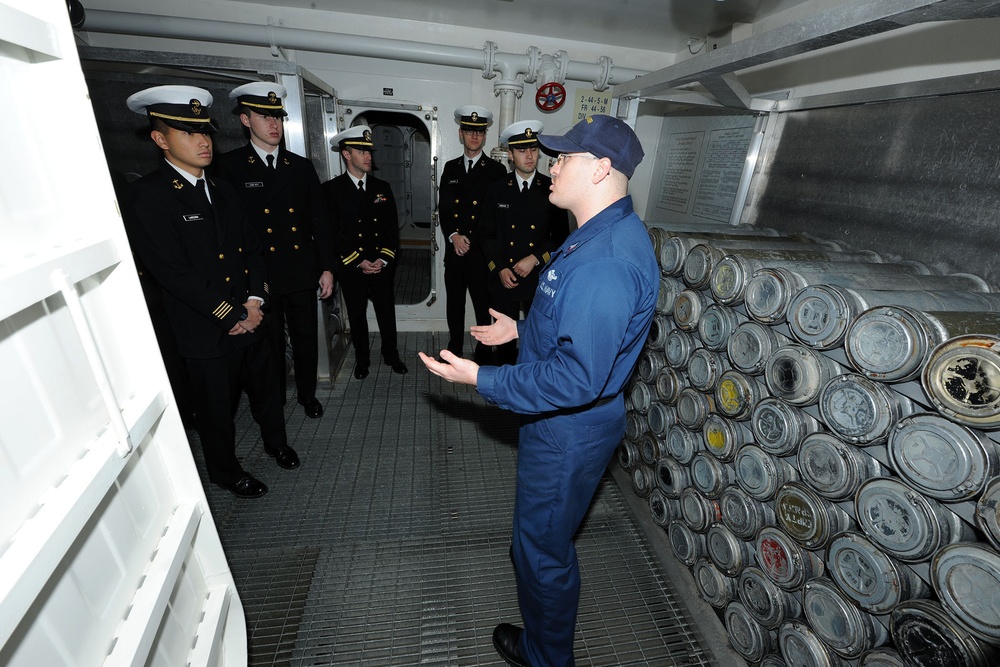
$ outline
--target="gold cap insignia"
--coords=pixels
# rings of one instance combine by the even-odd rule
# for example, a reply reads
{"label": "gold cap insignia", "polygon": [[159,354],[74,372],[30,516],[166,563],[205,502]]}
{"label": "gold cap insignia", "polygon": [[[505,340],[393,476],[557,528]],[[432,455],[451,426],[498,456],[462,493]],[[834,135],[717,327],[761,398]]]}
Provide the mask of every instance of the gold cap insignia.
{"label": "gold cap insignia", "polygon": [[200,115],[202,108],[200,101],[197,99],[190,100],[191,110],[194,115]]}
{"label": "gold cap insignia", "polygon": [[372,136],[370,131],[366,130],[364,133],[364,140],[367,142],[372,142]]}
{"label": "gold cap insignia", "polygon": [[270,91],[267,96],[269,102],[273,104],[277,102],[277,98],[276,94],[272,91]]}
{"label": "gold cap insignia", "polygon": [[478,112],[473,112],[471,115],[471,119],[473,122],[478,121],[479,117]]}
{"label": "gold cap insignia", "polygon": [[531,128],[527,128],[524,133],[526,138],[531,138],[533,134]]}

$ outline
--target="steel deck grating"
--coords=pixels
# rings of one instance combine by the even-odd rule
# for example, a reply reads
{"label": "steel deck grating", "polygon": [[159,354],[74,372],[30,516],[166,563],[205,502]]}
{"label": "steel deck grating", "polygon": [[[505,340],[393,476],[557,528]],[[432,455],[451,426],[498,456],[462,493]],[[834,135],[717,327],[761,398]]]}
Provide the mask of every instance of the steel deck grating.
{"label": "steel deck grating", "polygon": [[[336,379],[319,390],[326,414],[319,420],[307,419],[291,394],[286,408],[288,436],[303,462],[297,471],[280,470],[263,452],[257,428],[244,403],[238,416],[238,451],[246,468],[267,483],[271,491],[261,500],[241,501],[209,483],[205,489],[246,611],[251,665],[502,666],[490,640],[493,627],[500,621],[520,623],[513,570],[508,558],[516,460],[517,416],[487,405],[472,389],[447,383],[423,370],[415,351],[435,351],[442,346],[434,333],[400,333],[401,351],[411,373],[395,376],[387,366],[375,365],[366,381],[353,380],[351,354]],[[577,538],[582,581],[575,651],[578,665],[659,667],[713,665],[691,620],[632,522],[616,484],[606,476]],[[205,482],[196,434],[188,433]]]}

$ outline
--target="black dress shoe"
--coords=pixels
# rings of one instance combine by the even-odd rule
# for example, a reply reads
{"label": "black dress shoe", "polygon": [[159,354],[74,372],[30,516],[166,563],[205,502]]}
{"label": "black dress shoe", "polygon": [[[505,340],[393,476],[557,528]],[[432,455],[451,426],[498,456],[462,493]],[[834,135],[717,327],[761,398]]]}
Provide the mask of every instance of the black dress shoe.
{"label": "black dress shoe", "polygon": [[391,361],[386,359],[385,364],[391,367],[393,372],[399,374],[404,374],[408,373],[408,369],[406,365],[400,359],[396,359]]}
{"label": "black dress shoe", "polygon": [[265,450],[266,453],[274,459],[280,467],[287,469],[294,469],[300,467],[300,462],[296,452],[291,447],[284,445],[279,448],[275,451]]}
{"label": "black dress shoe", "polygon": [[321,403],[314,397],[303,403],[304,411],[307,417],[315,419],[321,417],[324,412]]}
{"label": "black dress shoe", "polygon": [[368,377],[369,373],[369,364],[356,364],[354,368],[353,374],[355,378],[360,380]]}
{"label": "black dress shoe", "polygon": [[220,484],[221,487],[227,489],[239,498],[250,499],[260,497],[267,493],[268,487],[262,482],[248,474],[244,474],[237,482],[230,484]]}
{"label": "black dress shoe", "polygon": [[493,644],[495,649],[502,658],[510,665],[517,667],[530,667],[529,663],[519,654],[519,642],[524,630],[509,623],[501,623],[494,629],[492,637]]}

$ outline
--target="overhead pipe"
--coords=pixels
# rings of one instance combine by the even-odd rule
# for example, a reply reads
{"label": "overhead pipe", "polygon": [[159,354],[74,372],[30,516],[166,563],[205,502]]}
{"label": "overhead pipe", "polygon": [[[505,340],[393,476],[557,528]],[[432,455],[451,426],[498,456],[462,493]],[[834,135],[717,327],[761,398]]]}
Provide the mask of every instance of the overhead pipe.
{"label": "overhead pipe", "polygon": [[269,47],[274,55],[282,48],[448,66],[481,69],[485,79],[499,78],[494,84],[494,92],[501,100],[499,126],[504,127],[513,122],[515,101],[523,95],[523,81],[532,83],[542,76],[542,83],[555,82],[562,84],[567,79],[591,81],[596,91],[601,92],[611,86],[645,75],[645,71],[614,67],[611,57],[601,56],[596,63],[569,61],[566,51],[559,51],[554,55],[542,55],[540,49],[532,45],[525,54],[501,53],[493,42],[487,41],[482,49],[469,48],[278,26],[271,21],[265,25],[89,9],[83,29],[88,31]]}

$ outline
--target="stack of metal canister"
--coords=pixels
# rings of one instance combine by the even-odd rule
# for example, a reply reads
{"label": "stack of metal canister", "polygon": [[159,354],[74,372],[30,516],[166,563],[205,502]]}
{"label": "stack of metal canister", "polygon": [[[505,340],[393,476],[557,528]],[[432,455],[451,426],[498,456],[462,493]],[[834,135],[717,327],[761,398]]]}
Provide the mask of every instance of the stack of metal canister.
{"label": "stack of metal canister", "polygon": [[634,492],[648,499],[652,517],[665,529],[673,554],[690,568],[701,595],[721,613],[732,647],[751,664],[829,667],[993,667],[1000,663],[1000,330],[1000,295],[977,275],[936,273],[926,266],[825,241],[743,227],[649,228],[662,272],[656,318],[627,395],[628,421],[617,462],[630,473]]}

